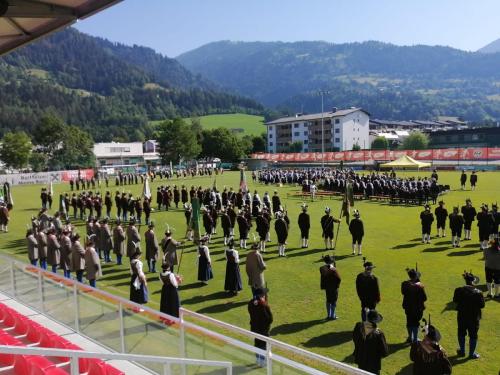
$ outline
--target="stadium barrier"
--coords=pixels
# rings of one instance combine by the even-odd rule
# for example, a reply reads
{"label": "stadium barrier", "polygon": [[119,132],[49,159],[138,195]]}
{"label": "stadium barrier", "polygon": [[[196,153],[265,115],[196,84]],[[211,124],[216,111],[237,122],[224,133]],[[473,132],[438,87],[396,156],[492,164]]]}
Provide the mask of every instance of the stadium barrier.
{"label": "stadium barrier", "polygon": [[23,173],[17,173],[0,175],[0,184],[7,182],[12,186],[16,185],[39,184],[46,184],[64,182],[68,182],[72,179],[77,179],[79,175],[81,179],[88,180],[94,177],[94,169],[83,169],[81,170],[53,171],[51,172]]}
{"label": "stadium barrier", "polygon": [[479,148],[457,148],[439,149],[417,150],[372,150],[314,153],[256,153],[251,155],[252,159],[282,162],[357,162],[392,161],[406,155],[421,161],[454,161],[458,162],[465,161],[493,161],[500,160],[500,148],[477,147]]}
{"label": "stadium barrier", "polygon": [[[180,358],[226,362],[230,362],[234,368],[252,368],[251,374],[262,375],[270,375],[274,373],[323,375],[328,374],[370,374],[346,364],[306,350],[257,334],[236,326],[181,308],[179,318],[170,316],[98,289],[1,255],[0,260],[0,291],[30,308],[54,320],[75,332],[117,353],[129,355],[128,361],[136,361],[134,355],[168,358]],[[136,363],[154,373],[160,374],[165,373],[165,368],[160,362]],[[170,365],[172,374],[188,375],[200,373],[188,371],[184,364]],[[265,341],[267,345],[266,351],[254,347],[255,338]],[[265,359],[266,366],[261,367],[255,366],[257,354]]]}

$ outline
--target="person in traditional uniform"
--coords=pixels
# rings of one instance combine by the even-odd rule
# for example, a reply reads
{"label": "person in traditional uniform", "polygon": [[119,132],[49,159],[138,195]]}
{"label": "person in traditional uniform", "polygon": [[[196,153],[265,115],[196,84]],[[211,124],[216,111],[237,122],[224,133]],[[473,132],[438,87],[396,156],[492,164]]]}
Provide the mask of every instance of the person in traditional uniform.
{"label": "person in traditional uniform", "polygon": [[47,268],[47,236],[44,230],[38,230],[37,234],[38,252],[39,259],[41,268],[46,270]]}
{"label": "person in traditional uniform", "polygon": [[[28,252],[28,256],[30,263],[34,266],[36,266],[39,259],[38,244],[37,238],[35,237],[34,232],[32,229],[28,229],[26,235],[27,244]],[[40,266],[41,268],[41,263]]]}
{"label": "person in traditional uniform", "polygon": [[154,223],[150,223],[147,230],[144,235],[145,239],[146,251],[146,259],[148,266],[148,272],[152,273],[156,273],[156,263],[158,259],[159,249],[158,241],[154,232]]}
{"label": "person in traditional uniform", "polygon": [[477,175],[475,171],[472,171],[472,173],[470,177],[470,182],[471,190],[475,190],[477,183],[478,179]]}
{"label": "person in traditional uniform", "polygon": [[9,213],[9,209],[4,201],[0,201],[0,231],[7,233],[8,231],[9,217],[10,219]]}
{"label": "person in traditional uniform", "polygon": [[461,212],[463,216],[464,220],[464,240],[471,240],[471,231],[472,223],[475,219],[477,214],[476,210],[472,205],[471,199],[467,199],[465,205],[461,207]]}
{"label": "person in traditional uniform", "polygon": [[204,236],[200,241],[200,244],[198,248],[198,280],[205,284],[208,284],[208,281],[213,278],[213,274],[211,264],[211,260],[210,253],[209,249],[207,245],[208,240],[208,236]]}
{"label": "person in traditional uniform", "polygon": [[492,218],[489,212],[487,204],[482,204],[481,211],[477,214],[476,219],[477,217],[477,223],[479,234],[480,248],[484,251],[488,247],[488,243],[490,235],[490,231],[492,223]]}
{"label": "person in traditional uniform", "polygon": [[169,269],[174,273],[174,267],[178,265],[177,249],[182,243],[177,241],[172,238],[172,233],[169,228],[165,232],[165,236],[161,243],[161,247],[163,252],[163,263],[169,265]]}
{"label": "person in traditional uniform", "polygon": [[72,241],[71,254],[71,271],[76,273],[76,278],[78,282],[83,282],[83,274],[85,267],[85,248],[81,245],[80,238],[79,234],[74,234],[71,240]]}
{"label": "person in traditional uniform", "polygon": [[281,201],[277,191],[274,191],[274,194],[272,198],[272,207],[273,213],[275,213],[280,210],[281,205]]}
{"label": "person in traditional uniform", "polygon": [[270,224],[266,217],[265,218],[263,210],[259,210],[258,215],[256,219],[256,230],[259,236],[260,251],[265,252],[265,248],[267,235],[270,229]]}
{"label": "person in traditional uniform", "polygon": [[286,257],[285,251],[286,243],[288,235],[288,225],[284,219],[284,214],[279,210],[276,215],[275,228],[276,233],[277,237],[278,247],[278,253],[279,257]]}
{"label": "person in traditional uniform", "polygon": [[236,220],[237,220],[238,227],[240,236],[240,248],[246,249],[246,244],[248,236],[248,233],[250,229],[250,224],[249,224],[247,219],[244,214],[244,210],[241,210],[238,215]]}
{"label": "person in traditional uniform", "polygon": [[412,343],[410,353],[410,358],[413,362],[413,375],[450,375],[452,372],[452,366],[445,351],[438,342],[441,340],[441,335],[437,328],[432,325],[429,317],[429,322],[424,326],[425,338],[421,341],[416,341]]}
{"label": "person in traditional uniform", "polygon": [[60,267],[63,271],[65,278],[71,278],[71,245],[72,247],[70,236],[70,231],[66,228],[64,228],[60,240],[60,246],[61,244],[60,253],[61,254],[60,261]]}
{"label": "person in traditional uniform", "polygon": [[446,235],[446,220],[448,217],[448,212],[446,208],[445,207],[444,201],[440,200],[438,204],[438,207],[436,207],[434,213],[436,218],[437,226],[437,236],[440,237],[445,237]]}
{"label": "person in traditional uniform", "polygon": [[500,212],[498,212],[498,205],[499,204],[496,203],[492,204],[492,211],[490,212],[491,218],[491,219],[490,240],[494,240],[499,238],[500,217]]}
{"label": "person in traditional uniform", "polygon": [[177,186],[175,185],[174,184],[173,191],[173,199],[176,209],[178,209],[178,207],[180,200],[180,192]]}
{"label": "person in traditional uniform", "polygon": [[126,231],[127,237],[127,257],[132,258],[135,253],[139,250],[140,250],[140,244],[141,238],[137,228],[136,228],[135,224],[135,220],[136,219],[132,218],[131,219],[128,226]]}
{"label": "person in traditional uniform", "polygon": [[245,267],[248,278],[248,285],[251,287],[254,297],[256,292],[259,289],[265,288],[265,283],[264,272],[266,268],[266,265],[260,252],[259,251],[259,243],[254,243],[250,252],[247,254]]}
{"label": "person in traditional uniform", "polygon": [[230,231],[231,227],[231,220],[224,206],[221,210],[221,225],[223,232],[223,236],[224,246],[226,246],[227,245],[231,235]]}
{"label": "person in traditional uniform", "polygon": [[205,231],[205,235],[208,236],[208,243],[210,243],[210,239],[213,231],[214,225],[213,217],[212,216],[210,212],[206,207],[202,207],[203,216],[202,217],[203,224]]}
{"label": "person in traditional uniform", "polygon": [[354,210],[354,217],[351,221],[349,225],[349,230],[351,234],[352,238],[352,255],[356,255],[356,247],[357,249],[357,255],[362,255],[362,242],[364,235],[364,226],[363,222],[360,218],[360,214],[358,210]]}
{"label": "person in traditional uniform", "polygon": [[325,207],[325,215],[321,218],[322,236],[324,238],[325,246],[325,250],[333,249],[334,227],[334,223],[340,223],[339,220],[330,215],[331,211],[330,207]]}
{"label": "person in traditional uniform", "polygon": [[496,298],[500,298],[500,249],[499,242],[498,238],[490,242],[489,248],[484,251],[485,263],[485,271],[487,290],[487,297]]}
{"label": "person in traditional uniform", "polygon": [[310,217],[308,213],[307,212],[308,207],[304,202],[301,207],[302,211],[298,217],[298,225],[300,230],[301,236],[301,242],[302,240],[301,248],[308,248],[308,244],[310,227]]}
{"label": "person in traditional uniform", "polygon": [[457,314],[458,336],[459,349],[457,350],[457,354],[460,358],[466,355],[465,347],[466,335],[469,334],[469,359],[476,359],[480,357],[475,351],[478,343],[478,333],[481,316],[481,311],[485,306],[484,298],[481,291],[474,286],[479,282],[479,278],[467,271],[463,275],[466,285],[455,289],[453,299],[456,306]]}
{"label": "person in traditional uniform", "polygon": [[130,267],[131,269],[130,296],[130,300],[138,304],[146,304],[148,301],[148,293],[147,280],[145,275],[143,271],[143,264],[140,258],[142,254],[139,247],[131,257]]}
{"label": "person in traditional uniform", "polygon": [[100,245],[99,243],[99,249],[102,253],[104,257],[104,261],[107,263],[111,262],[111,258],[110,254],[113,247],[113,238],[111,230],[108,224],[108,219],[103,219],[99,228],[100,233],[99,238]]}
{"label": "person in traditional uniform", "polygon": [[327,315],[326,320],[335,320],[339,318],[336,314],[336,306],[338,298],[338,291],[341,281],[340,276],[336,268],[336,264],[334,258],[329,255],[327,255],[322,258],[326,265],[321,266],[319,270],[320,272],[320,286],[322,290],[325,290],[326,300],[326,307]]}
{"label": "person in traditional uniform", "polygon": [[48,230],[47,241],[47,262],[51,267],[53,273],[57,273],[57,269],[60,263],[60,244],[57,238],[55,228],[51,228]]}
{"label": "person in traditional uniform", "polygon": [[430,236],[432,224],[434,220],[434,216],[430,210],[430,205],[426,204],[424,209],[425,210],[421,212],[420,217],[421,224],[422,230],[422,243],[425,243],[430,244],[430,242],[431,234]]}
{"label": "person in traditional uniform", "polygon": [[127,246],[125,232],[121,224],[121,220],[120,222],[119,218],[116,222],[116,226],[113,230],[113,251],[116,256],[117,261],[117,265],[122,265],[122,258],[126,253],[126,244]]}
{"label": "person in traditional uniform", "polygon": [[185,203],[184,206],[184,213],[186,224],[186,230],[185,239],[189,240],[193,240],[193,230],[191,221],[192,217],[192,207],[190,203]]}
{"label": "person in traditional uniform", "polygon": [[226,260],[226,272],[225,277],[224,290],[232,293],[235,295],[242,290],[242,284],[240,271],[239,264],[239,256],[238,251],[234,249],[234,241],[230,238],[228,245],[228,247],[225,252]]}
{"label": "person in traditional uniform", "polygon": [[90,286],[96,288],[96,280],[102,276],[102,271],[99,257],[97,251],[95,250],[93,236],[87,242],[84,259],[85,259],[85,274]]}
{"label": "person in traditional uniform", "polygon": [[144,196],[143,203],[143,209],[145,216],[145,224],[148,225],[149,225],[151,221],[150,218],[152,210],[151,205],[151,201],[149,198],[145,197]]}
{"label": "person in traditional uniform", "polygon": [[[273,321],[273,315],[272,313],[266,297],[267,290],[263,288],[259,288],[255,292],[253,297],[248,304],[248,310],[250,318],[250,330],[255,333],[268,337],[270,334],[270,328]],[[256,338],[253,343],[255,347],[265,351],[267,347],[266,342]],[[256,354],[257,366],[266,367],[266,359],[264,355]]]}
{"label": "person in traditional uniform", "polygon": [[177,278],[170,268],[168,264],[162,264],[162,271],[160,274],[160,280],[162,284],[160,306],[160,312],[175,317],[179,318],[180,300],[178,290],[179,283]]}
{"label": "person in traditional uniform", "polygon": [[355,362],[359,368],[374,374],[380,374],[382,358],[387,356],[389,352],[384,333],[377,326],[383,319],[382,315],[373,309],[366,312],[366,320],[356,323],[353,332],[353,340],[355,348],[353,353]]}
{"label": "person in traditional uniform", "polygon": [[449,216],[449,224],[452,236],[452,246],[455,247],[460,247],[460,242],[462,231],[464,224],[464,220],[463,215],[459,213],[459,209],[458,207],[454,207],[452,212]]}
{"label": "person in traditional uniform", "polygon": [[378,279],[373,273],[373,268],[375,268],[372,262],[364,261],[363,265],[364,267],[364,272],[358,273],[356,280],[356,291],[361,303],[361,313],[362,321],[366,320],[366,309],[374,310],[380,301],[380,291],[379,286]]}
{"label": "person in traditional uniform", "polygon": [[427,299],[426,293],[423,285],[420,280],[420,275],[418,271],[414,269],[408,269],[407,272],[410,279],[401,283],[401,292],[403,296],[403,301],[402,306],[405,312],[406,318],[406,326],[408,334],[407,343],[417,342],[418,340],[419,323],[423,316],[423,313],[425,309],[425,302]]}
{"label": "person in traditional uniform", "polygon": [[234,237],[234,228],[237,223],[237,215],[233,204],[229,202],[226,210],[230,220],[230,236],[233,237]]}
{"label": "person in traditional uniform", "polygon": [[465,172],[465,170],[463,170],[461,175],[460,178],[461,189],[464,190],[465,190],[466,186],[467,176]]}

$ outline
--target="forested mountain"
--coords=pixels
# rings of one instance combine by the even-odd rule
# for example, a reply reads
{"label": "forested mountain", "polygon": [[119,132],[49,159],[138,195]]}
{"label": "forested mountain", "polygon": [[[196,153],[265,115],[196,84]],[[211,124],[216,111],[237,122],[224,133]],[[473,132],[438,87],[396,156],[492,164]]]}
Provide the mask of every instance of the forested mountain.
{"label": "forested mountain", "polygon": [[498,39],[494,41],[485,46],[478,50],[478,52],[483,53],[496,53],[500,52],[500,39]]}
{"label": "forested mountain", "polygon": [[0,61],[0,135],[10,130],[26,130],[29,134],[45,112],[52,112],[58,115],[66,122],[87,129],[96,140],[140,140],[152,136],[152,128],[147,124],[149,120],[217,113],[240,112],[261,113],[264,108],[253,100],[221,92],[215,85],[192,74],[174,60],[166,58],[149,49],[136,46],[128,47],[89,36],[72,29],[67,29],[3,57]]}
{"label": "forested mountain", "polygon": [[222,41],[209,44],[181,55],[177,58],[185,67],[227,88],[260,101],[266,105],[298,112],[302,110],[310,112],[319,110],[321,102],[317,94],[318,89],[329,90],[325,103],[326,107],[362,106],[376,117],[391,119],[426,119],[441,114],[461,116],[468,120],[481,121],[488,119],[500,119],[500,54],[487,54],[466,52],[448,47],[430,46],[398,46],[377,42],[334,44],[323,42],[238,42]]}

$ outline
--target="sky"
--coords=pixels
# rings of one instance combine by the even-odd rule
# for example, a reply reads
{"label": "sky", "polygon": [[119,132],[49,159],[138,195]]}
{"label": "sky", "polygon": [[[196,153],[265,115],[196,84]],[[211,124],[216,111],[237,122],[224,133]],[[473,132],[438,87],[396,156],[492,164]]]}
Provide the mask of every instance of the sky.
{"label": "sky", "polygon": [[77,24],[77,28],[86,33],[126,44],[136,44],[150,47],[167,56],[173,57],[213,41],[225,40],[242,41],[288,41],[321,40],[336,43],[376,40],[401,45],[411,45],[420,44],[449,46],[473,52],[500,37],[500,0],[494,0],[271,0],[126,0],[116,5]]}

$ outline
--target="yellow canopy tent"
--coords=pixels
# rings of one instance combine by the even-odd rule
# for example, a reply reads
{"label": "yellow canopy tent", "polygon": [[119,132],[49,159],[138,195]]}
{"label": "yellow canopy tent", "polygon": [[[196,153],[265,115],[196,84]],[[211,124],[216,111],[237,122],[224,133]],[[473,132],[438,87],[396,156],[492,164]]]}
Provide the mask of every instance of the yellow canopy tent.
{"label": "yellow canopy tent", "polygon": [[414,159],[406,155],[404,155],[398,159],[391,162],[385,163],[380,165],[380,167],[385,168],[417,168],[417,169],[429,167],[431,166],[431,163],[421,162]]}

